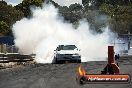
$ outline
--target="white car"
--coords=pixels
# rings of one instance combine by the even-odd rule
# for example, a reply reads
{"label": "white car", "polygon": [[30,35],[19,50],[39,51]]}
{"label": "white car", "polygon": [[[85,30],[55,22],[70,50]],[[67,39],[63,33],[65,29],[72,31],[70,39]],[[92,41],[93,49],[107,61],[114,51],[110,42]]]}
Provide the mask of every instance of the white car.
{"label": "white car", "polygon": [[52,62],[53,63],[68,63],[66,62],[71,63],[69,62],[74,63],[81,63],[81,55],[79,53],[80,50],[74,45],[60,45],[56,48],[54,58]]}

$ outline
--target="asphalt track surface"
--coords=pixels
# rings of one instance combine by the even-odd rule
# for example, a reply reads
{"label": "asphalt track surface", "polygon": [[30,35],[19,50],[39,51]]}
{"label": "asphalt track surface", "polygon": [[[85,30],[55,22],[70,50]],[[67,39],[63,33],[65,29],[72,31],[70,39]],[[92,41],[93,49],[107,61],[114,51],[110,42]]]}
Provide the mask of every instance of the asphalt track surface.
{"label": "asphalt track surface", "polygon": [[[0,70],[0,88],[132,88],[132,82],[131,82],[127,84],[91,84],[79,85],[76,80],[77,73],[78,71],[78,66],[79,68],[80,64],[75,64],[77,63],[71,64],[73,63],[69,63],[67,64],[35,64],[27,65],[23,67],[19,67],[7,69],[4,69]],[[107,62],[103,61],[93,61],[91,62],[81,63],[81,64],[89,74],[100,74],[104,67],[106,66]],[[118,61],[121,70],[121,74],[130,74],[132,77],[132,58],[130,57],[128,58],[120,58],[122,59]]]}

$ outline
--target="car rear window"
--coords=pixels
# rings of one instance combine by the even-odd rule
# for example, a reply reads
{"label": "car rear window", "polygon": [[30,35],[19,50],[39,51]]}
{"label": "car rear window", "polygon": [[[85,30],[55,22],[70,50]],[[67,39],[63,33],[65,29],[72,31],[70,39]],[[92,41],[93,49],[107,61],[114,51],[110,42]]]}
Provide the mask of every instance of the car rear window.
{"label": "car rear window", "polygon": [[59,50],[75,50],[73,49],[78,48],[74,45],[61,45],[56,49]]}

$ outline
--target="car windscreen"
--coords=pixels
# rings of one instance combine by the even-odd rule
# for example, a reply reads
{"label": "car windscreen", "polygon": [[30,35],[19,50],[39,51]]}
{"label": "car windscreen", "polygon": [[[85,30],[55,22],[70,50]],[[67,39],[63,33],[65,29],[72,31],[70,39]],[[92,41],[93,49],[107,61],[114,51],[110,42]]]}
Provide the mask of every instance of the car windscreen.
{"label": "car windscreen", "polygon": [[61,45],[56,49],[59,50],[75,50],[73,49],[78,48],[74,45],[67,45],[63,46],[65,45]]}

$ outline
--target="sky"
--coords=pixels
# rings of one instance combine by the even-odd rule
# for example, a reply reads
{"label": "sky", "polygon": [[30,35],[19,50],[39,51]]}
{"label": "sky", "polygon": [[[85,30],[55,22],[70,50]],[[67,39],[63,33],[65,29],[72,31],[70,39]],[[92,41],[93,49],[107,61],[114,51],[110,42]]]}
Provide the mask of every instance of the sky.
{"label": "sky", "polygon": [[82,4],[82,0],[52,0],[54,1],[60,5],[63,6],[70,6],[72,4],[77,3]]}
{"label": "sky", "polygon": [[22,2],[24,0],[3,0],[7,2],[7,4],[12,4],[14,6]]}
{"label": "sky", "polygon": [[[63,6],[70,6],[72,4],[77,3],[82,4],[82,0],[52,0],[54,1],[60,5]],[[12,4],[14,6],[22,2],[24,0],[3,0],[5,1],[9,4]]]}

